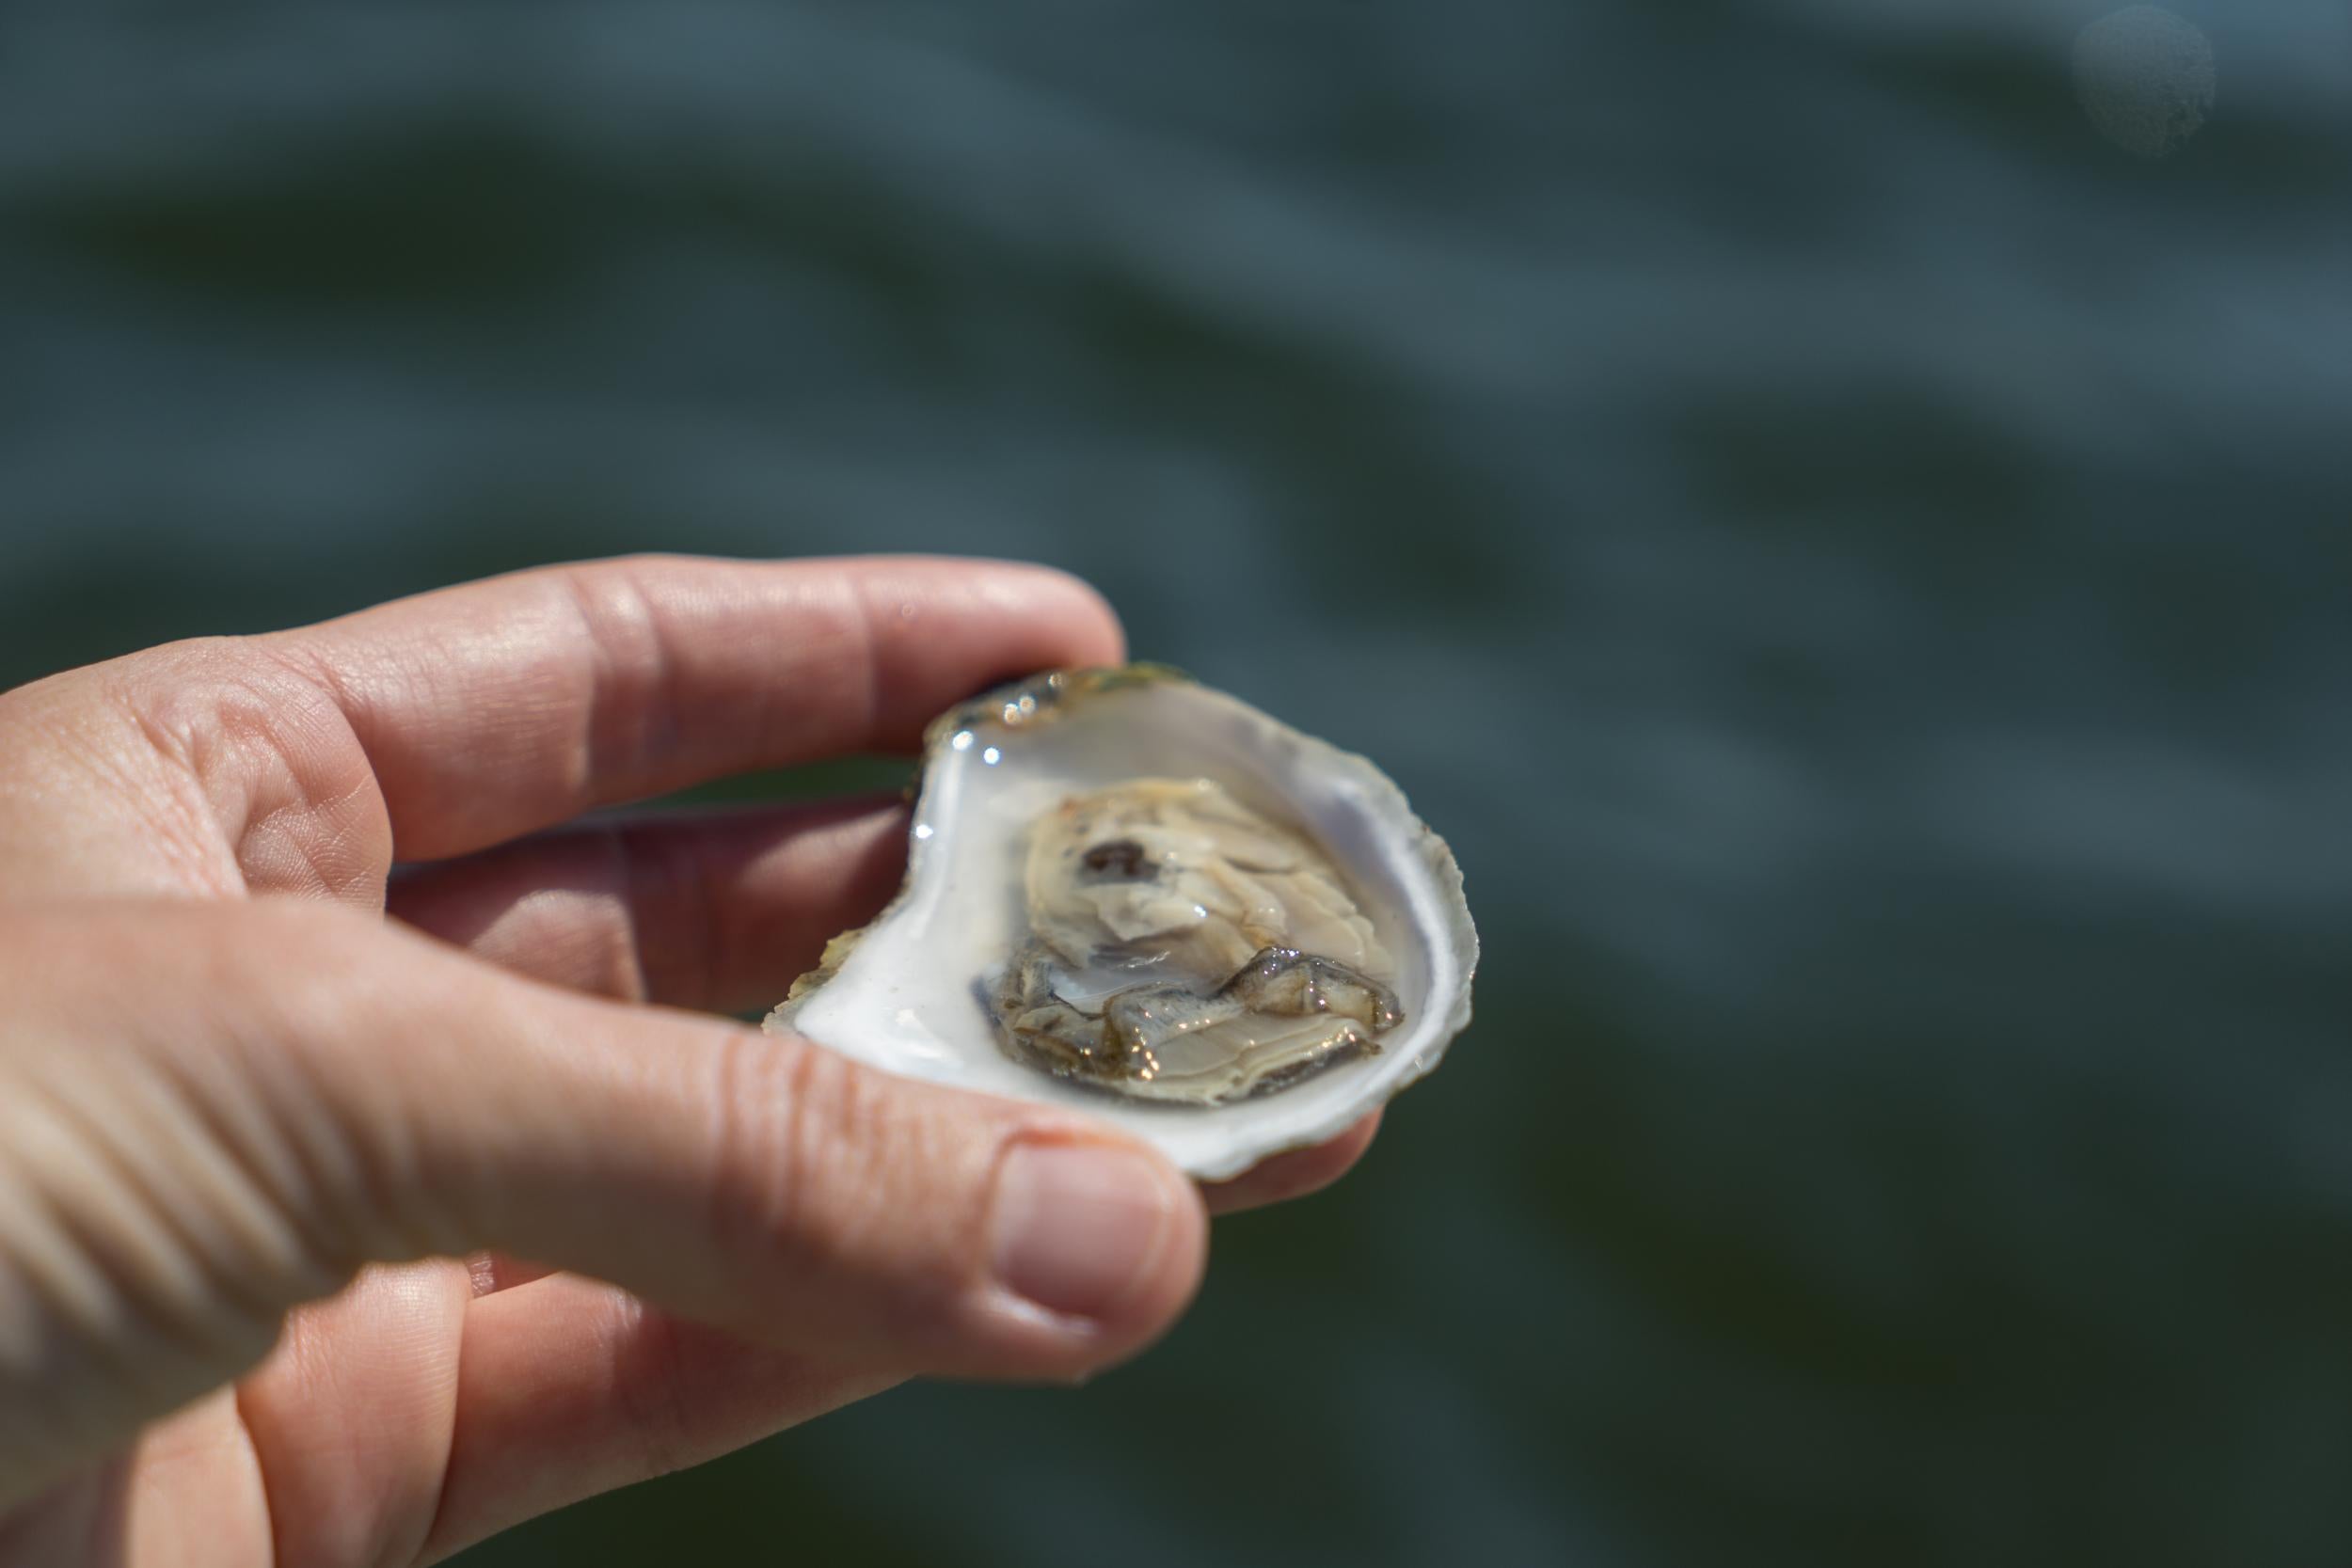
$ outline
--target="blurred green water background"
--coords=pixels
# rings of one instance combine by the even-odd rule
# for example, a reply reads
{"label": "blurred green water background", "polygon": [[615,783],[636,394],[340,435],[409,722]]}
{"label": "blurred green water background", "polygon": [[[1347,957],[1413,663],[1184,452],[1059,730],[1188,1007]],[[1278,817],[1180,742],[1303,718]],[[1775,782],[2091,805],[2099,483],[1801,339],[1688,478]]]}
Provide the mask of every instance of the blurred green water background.
{"label": "blurred green water background", "polygon": [[2107,140],[2076,98],[2075,40],[2114,6],[2082,0],[1518,0],[945,5],[12,0],[0,23],[0,683],[184,633],[271,627],[510,565],[646,547],[759,555],[916,548],[1038,557],[1090,576],[1125,611],[1136,644],[1382,760],[1459,851],[1487,942],[1475,1030],[1341,1191],[1222,1226],[1204,1298],[1163,1347],[1081,1392],[904,1389],[707,1468],[578,1508],[476,1550],[467,1568],[585,1563],[2344,1563],[2352,1551],[2352,12],[2339,0],[2180,4],[2217,68],[2211,114],[2161,160]]}

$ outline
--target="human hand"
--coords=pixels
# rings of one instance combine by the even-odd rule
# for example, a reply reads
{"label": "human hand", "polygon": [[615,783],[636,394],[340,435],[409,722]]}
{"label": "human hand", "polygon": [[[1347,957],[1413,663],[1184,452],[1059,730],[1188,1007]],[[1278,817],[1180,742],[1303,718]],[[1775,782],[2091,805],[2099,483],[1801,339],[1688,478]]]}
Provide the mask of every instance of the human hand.
{"label": "human hand", "polygon": [[709,1015],[772,1002],[834,931],[870,916],[898,879],[906,808],[876,800],[562,826],[582,813],[732,772],[913,744],[929,716],[1000,676],[1122,657],[1117,622],[1090,590],[1039,568],[909,559],[763,564],[643,559],[533,572],[433,594],[291,633],[173,644],[0,694],[0,1563],[311,1565],[429,1561],[543,1510],[717,1454],[915,1374],[1072,1380],[1135,1353],[1184,1309],[1202,1268],[1205,1214],[1309,1191],[1351,1164],[1374,1127],[1200,1190],[1150,1150],[1068,1113],[898,1080]]}

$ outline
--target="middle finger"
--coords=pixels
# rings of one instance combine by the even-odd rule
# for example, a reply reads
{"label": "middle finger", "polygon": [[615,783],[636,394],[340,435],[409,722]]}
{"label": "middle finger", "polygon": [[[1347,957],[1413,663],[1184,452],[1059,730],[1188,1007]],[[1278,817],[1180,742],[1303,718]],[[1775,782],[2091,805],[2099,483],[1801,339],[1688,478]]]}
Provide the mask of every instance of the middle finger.
{"label": "middle finger", "polygon": [[738,1012],[781,1000],[793,978],[813,967],[832,935],[869,920],[889,901],[904,871],[908,807],[895,796],[579,824],[454,860],[404,869],[391,880],[387,908],[394,917],[516,973],[594,994],[712,1011]]}

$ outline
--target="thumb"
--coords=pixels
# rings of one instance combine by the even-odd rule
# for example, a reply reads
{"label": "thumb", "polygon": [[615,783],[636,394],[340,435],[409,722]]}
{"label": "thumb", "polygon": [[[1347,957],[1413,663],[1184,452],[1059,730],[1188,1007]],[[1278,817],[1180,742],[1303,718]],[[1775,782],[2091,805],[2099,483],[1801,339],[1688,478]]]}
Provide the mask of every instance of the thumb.
{"label": "thumb", "polygon": [[[151,1416],[248,1365],[269,1342],[222,1333],[216,1322],[318,1295],[366,1262],[493,1249],[591,1275],[757,1340],[858,1357],[907,1372],[1065,1379],[1131,1354],[1172,1322],[1198,1285],[1207,1229],[1196,1189],[1154,1152],[1055,1108],[973,1096],[878,1074],[808,1044],[692,1015],[610,1004],[519,980],[415,935],[315,905],[132,909],[6,925],[15,1020],[0,1043],[0,1150],[24,1157],[0,1161],[0,1386],[56,1398],[56,1368],[120,1366],[122,1345],[80,1343],[135,1323],[146,1344],[214,1346],[235,1364],[139,1370],[130,1379],[147,1408],[109,1399],[107,1426]],[[10,1213],[65,1217],[43,1231],[11,1231]],[[96,1245],[107,1254],[61,1268],[53,1256]],[[79,1296],[41,1291],[44,1277],[83,1281]],[[70,1137],[16,1137],[37,1121]]]}
{"label": "thumb", "polygon": [[[879,1073],[803,1041],[694,1015],[605,1003],[508,978],[403,936],[400,959],[381,972],[392,1028],[358,1023],[362,1040],[396,1048],[347,1052],[339,1118],[381,1169],[378,1180],[421,1228],[407,1247],[442,1254],[485,1247],[594,1275],[764,1340],[882,1355],[905,1371],[1048,1378],[1074,1377],[1130,1353],[1159,1333],[1189,1300],[1201,1268],[1206,1228],[1196,1189],[1160,1156],[1098,1125],[1047,1107],[967,1094]],[[324,1018],[300,1037],[333,1038]]]}
{"label": "thumb", "polygon": [[892,1355],[906,1371],[1034,1377],[1073,1377],[1137,1348],[1183,1308],[1198,1278],[1206,1230],[1193,1186],[1160,1157],[1092,1123],[1046,1107],[955,1092],[879,1073],[803,1042],[695,1015],[603,1002],[518,980],[395,929],[354,931],[306,925],[309,980],[274,1035],[300,1053],[384,1207],[409,1228],[374,1251],[453,1253],[486,1247],[598,1275],[669,1306],[772,1341]]}

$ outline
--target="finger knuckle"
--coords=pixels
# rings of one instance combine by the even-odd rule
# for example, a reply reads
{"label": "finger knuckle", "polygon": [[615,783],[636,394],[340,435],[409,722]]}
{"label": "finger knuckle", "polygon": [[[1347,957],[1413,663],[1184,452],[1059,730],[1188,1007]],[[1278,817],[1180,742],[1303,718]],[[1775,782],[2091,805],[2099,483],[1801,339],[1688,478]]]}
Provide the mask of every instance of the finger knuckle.
{"label": "finger knuckle", "polygon": [[159,763],[163,781],[181,784],[183,810],[217,825],[240,869],[294,876],[340,893],[348,882],[351,867],[373,865],[389,855],[389,816],[366,753],[321,673],[294,661],[280,643],[265,638],[207,638],[171,644],[129,657],[109,667],[103,689],[133,746]]}
{"label": "finger knuckle", "polygon": [[208,932],[193,944],[200,959],[195,993],[207,999],[211,1024],[199,1040],[175,1043],[174,1059],[204,1066],[239,1095],[240,1135],[265,1164],[278,1202],[306,1234],[309,1248],[336,1270],[348,1272],[369,1258],[428,1251],[406,1196],[419,1190],[400,1113],[404,1099],[382,1080],[402,1070],[401,1056],[374,1049],[388,1037],[421,1023],[408,977],[382,962],[374,923],[330,906],[255,900],[208,921]]}
{"label": "finger knuckle", "polygon": [[969,1274],[971,1227],[961,1213],[961,1195],[970,1187],[960,1147],[881,1074],[803,1041],[745,1034],[733,1042],[722,1097],[723,1227],[731,1241],[757,1248],[795,1281],[887,1278],[896,1310],[920,1317],[936,1309],[936,1297]]}
{"label": "finger knuckle", "polygon": [[616,1306],[605,1344],[623,1430],[635,1449],[634,1473],[649,1477],[668,1474],[687,1466],[697,1457],[692,1440],[696,1424],[688,1392],[692,1381],[684,1326],[675,1318],[626,1297]]}
{"label": "finger knuckle", "polygon": [[633,988],[632,999],[660,996],[699,1006],[713,992],[714,955],[725,935],[710,877],[694,842],[685,836],[622,823],[612,830],[611,847],[622,891],[615,910],[628,966],[623,981]]}
{"label": "finger knuckle", "polygon": [[[285,1308],[332,1290],[351,1270],[310,1221],[313,1166],[293,1144],[273,1086],[202,980],[207,966],[230,972],[245,923],[171,911],[51,922],[37,980],[40,1004],[20,1010],[0,1053],[0,1397],[11,1408],[31,1385],[67,1375],[89,1395],[72,1405],[103,1425],[168,1406],[253,1362],[269,1345]],[[160,954],[148,974],[170,1001],[125,997],[104,958],[128,952]]]}

